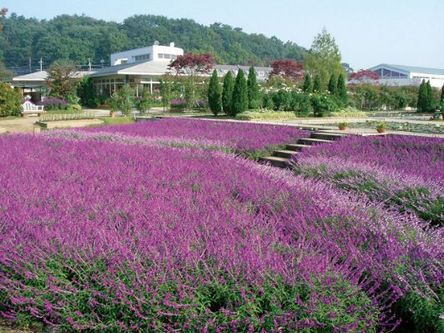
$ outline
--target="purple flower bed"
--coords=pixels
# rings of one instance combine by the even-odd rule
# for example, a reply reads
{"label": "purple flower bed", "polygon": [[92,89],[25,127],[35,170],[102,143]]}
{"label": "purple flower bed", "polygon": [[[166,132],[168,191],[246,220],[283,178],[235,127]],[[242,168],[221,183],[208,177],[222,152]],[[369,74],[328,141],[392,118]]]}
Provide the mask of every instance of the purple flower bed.
{"label": "purple flower bed", "polygon": [[402,212],[407,211],[414,213],[424,220],[440,226],[444,225],[444,139],[412,136],[364,137],[354,136],[343,139],[332,144],[313,147],[305,150],[296,157],[296,168],[299,172],[307,177],[320,179],[345,190],[363,194],[372,200],[396,207]]}
{"label": "purple flower bed", "polygon": [[37,104],[42,105],[48,110],[59,109],[66,109],[66,108],[68,105],[67,101],[61,98],[55,97],[46,97],[44,100]]}
{"label": "purple flower bed", "polygon": [[423,297],[433,297],[433,292],[442,282],[443,234],[439,231],[423,230],[416,218],[388,212],[379,207],[346,196],[324,185],[293,176],[289,173],[220,152],[97,141],[93,138],[78,137],[74,140],[23,135],[0,137],[0,213],[0,314],[11,321],[37,319],[66,331],[87,330],[101,332],[168,331],[265,331],[269,332],[292,331],[373,332],[396,325],[396,318],[391,318],[388,308],[394,301],[413,290],[420,291]]}
{"label": "purple flower bed", "polygon": [[91,131],[97,131],[152,138],[156,137],[160,138],[164,137],[181,139],[208,140],[219,143],[236,151],[242,153],[268,149],[272,147],[294,142],[298,139],[309,135],[308,131],[301,130],[290,126],[284,126],[260,124],[253,124],[234,122],[171,118],[125,125],[104,126],[86,130]]}

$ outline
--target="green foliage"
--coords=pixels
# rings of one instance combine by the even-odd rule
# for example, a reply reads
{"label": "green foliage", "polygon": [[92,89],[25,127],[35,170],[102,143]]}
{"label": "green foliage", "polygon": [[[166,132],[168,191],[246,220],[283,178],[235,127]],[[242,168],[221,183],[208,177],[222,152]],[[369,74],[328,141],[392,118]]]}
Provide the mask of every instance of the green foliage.
{"label": "green foliage", "polygon": [[260,107],[260,96],[259,85],[257,81],[256,71],[255,70],[253,66],[251,66],[249,70],[248,78],[247,82],[248,90],[248,108],[251,109],[255,109]]}
{"label": "green foliage", "polygon": [[165,109],[170,106],[169,105],[172,98],[172,84],[170,75],[164,75],[160,81],[160,89],[162,104],[164,109]]}
{"label": "green foliage", "polygon": [[0,82],[4,82],[8,81],[13,77],[13,73],[11,72],[7,69],[2,61],[0,61]]}
{"label": "green foliage", "polygon": [[109,104],[112,111],[121,111],[124,116],[129,116],[134,105],[134,91],[129,85],[125,84],[122,88],[118,90],[113,93],[109,100]]}
{"label": "green foliage", "polygon": [[18,116],[21,111],[21,105],[22,97],[20,93],[12,88],[11,89],[10,84],[0,83],[0,117],[11,116]]}
{"label": "green foliage", "polygon": [[444,102],[444,85],[443,85],[441,90],[440,101],[440,102]]}
{"label": "green foliage", "polygon": [[135,99],[135,104],[134,102],[136,109],[140,112],[141,116],[145,114],[147,110],[149,110],[153,103],[153,99],[151,93],[146,89],[142,89],[140,96]]}
{"label": "green foliage", "polygon": [[49,20],[39,20],[12,14],[8,17],[3,19],[4,35],[0,42],[2,53],[8,67],[26,66],[30,55],[35,59],[42,57],[47,65],[58,59],[68,59],[80,64],[85,64],[90,57],[93,63],[99,64],[101,59],[109,59],[110,54],[117,51],[151,45],[157,39],[163,46],[173,41],[188,52],[209,52],[214,54],[218,63],[233,63],[244,64],[250,61],[256,65],[267,65],[271,59],[290,59],[301,60],[305,51],[302,47],[290,42],[285,43],[274,37],[268,38],[260,34],[247,34],[238,28],[234,28],[228,25],[217,23],[207,26],[201,25],[190,19],[169,19],[163,16],[145,15],[138,15],[127,18],[122,23],[100,20],[82,15],[61,15]]}
{"label": "green foliage", "polygon": [[228,71],[224,78],[223,84],[222,101],[223,111],[227,114],[231,114],[233,92],[234,88],[234,80],[231,71]]}
{"label": "green foliage", "polygon": [[313,92],[313,83],[311,77],[312,76],[308,73],[306,73],[304,77],[303,90],[305,93],[309,93]]}
{"label": "green foliage", "polygon": [[239,120],[288,120],[297,119],[297,115],[293,112],[283,111],[260,110],[259,110],[248,110],[238,115],[237,114],[235,118]]}
{"label": "green foliage", "polygon": [[48,70],[48,76],[46,82],[49,88],[49,95],[52,96],[67,99],[71,96],[76,96],[77,91],[76,90],[79,79],[75,78],[74,74],[76,70],[75,66],[71,61],[60,60],[62,61],[57,61],[50,66]]}
{"label": "green foliage", "polygon": [[337,95],[339,101],[342,106],[346,106],[348,102],[347,87],[346,88],[345,78],[343,73],[341,73],[340,75],[339,73],[336,91],[336,97]]}
{"label": "green foliage", "polygon": [[243,70],[239,69],[234,86],[233,93],[232,101],[231,114],[234,116],[248,109],[248,90],[247,81],[244,74]]}
{"label": "green foliage", "polygon": [[273,102],[272,95],[272,94],[267,93],[269,94],[264,94],[262,97],[262,105],[264,109],[270,110],[274,110],[275,107]]}
{"label": "green foliage", "polygon": [[340,109],[337,111],[331,112],[330,116],[335,117],[340,117],[344,118],[348,117],[359,118],[363,118],[367,117],[367,114],[363,111],[351,106],[348,106],[348,107],[341,109]]}
{"label": "green foliage", "polygon": [[418,91],[417,110],[419,112],[432,112],[434,111],[436,106],[436,102],[434,96],[433,90],[430,84],[430,81],[427,81],[423,80],[420,86]]}
{"label": "green foliage", "polygon": [[321,79],[320,75],[316,75],[314,81],[313,88],[313,92],[318,93],[322,91],[322,86]]}
{"label": "green foliage", "polygon": [[90,77],[84,77],[79,83],[77,87],[77,95],[80,99],[80,102],[82,106],[91,107],[93,108],[98,106],[98,101],[96,97],[94,86]]}
{"label": "green foliage", "polygon": [[418,88],[413,86],[394,87],[371,85],[373,84],[361,84],[352,86],[350,95],[351,99],[350,103],[355,107],[364,110],[379,110],[384,108],[390,110],[396,110],[405,108],[406,106],[415,107],[417,106]]}
{"label": "green foliage", "polygon": [[314,116],[319,117],[323,117],[328,116],[333,112],[337,111],[339,107],[334,97],[331,96],[326,94],[316,94],[311,97],[311,101],[313,109]]}
{"label": "green foliage", "polygon": [[[177,327],[186,328],[185,332],[218,332],[217,326],[228,332],[234,327],[236,332],[276,332],[276,321],[291,316],[288,320],[282,320],[284,332],[290,332],[295,323],[311,323],[309,328],[300,331],[305,333],[331,332],[352,327],[351,332],[376,333],[380,313],[371,300],[358,286],[336,273],[317,273],[307,279],[290,283],[279,276],[267,274],[261,283],[248,283],[241,277],[215,270],[211,276],[198,267],[189,268],[189,275],[194,275],[193,279],[163,277],[152,279],[150,288],[134,290],[134,294],[122,294],[121,289],[132,290],[132,281],[137,278],[137,273],[123,268],[111,272],[107,258],[97,259],[91,263],[54,254],[51,258],[47,258],[44,270],[37,266],[30,269],[34,274],[23,275],[11,272],[27,292],[27,297],[32,300],[32,307],[27,303],[13,305],[17,316],[17,324],[22,325],[32,322],[35,313],[47,314],[44,319],[52,318],[47,305],[57,306],[55,323],[61,332],[78,332],[80,327],[96,324],[95,328],[85,330],[109,333],[126,331],[136,323],[138,332],[165,332]],[[57,283],[54,287],[67,292],[48,293],[48,279]],[[7,293],[0,293],[0,300],[6,304],[10,297]],[[108,280],[113,283],[101,284],[101,280]]]}
{"label": "green foliage", "polygon": [[334,72],[332,75],[331,73],[330,79],[328,83],[328,91],[333,95],[335,95],[337,93],[338,83],[339,83],[338,79],[335,74]]}
{"label": "green foliage", "polygon": [[337,78],[340,74],[344,74],[344,69],[341,63],[341,57],[339,49],[333,36],[324,29],[314,39],[311,48],[305,57],[304,62],[305,69],[312,75],[319,75],[321,80],[321,87],[326,87],[331,76],[333,73]]}
{"label": "green foliage", "polygon": [[280,90],[277,92],[272,94],[271,98],[274,106],[274,109],[278,111],[290,111],[291,109],[291,95],[288,91],[284,90]]}
{"label": "green foliage", "polygon": [[292,93],[291,108],[297,116],[303,117],[307,117],[313,113],[313,109],[310,96],[307,93],[305,94]]}
{"label": "green foliage", "polygon": [[444,333],[444,320],[440,318],[444,310],[443,303],[444,305],[444,288],[441,287],[438,291],[438,299],[430,299],[422,297],[413,291],[410,292],[398,301],[394,306],[395,312],[401,317],[403,321],[402,325],[405,332],[430,333]]}
{"label": "green foliage", "polygon": [[218,76],[216,70],[214,70],[211,77],[209,84],[208,91],[208,101],[209,107],[213,114],[216,116],[222,111],[222,94]]}

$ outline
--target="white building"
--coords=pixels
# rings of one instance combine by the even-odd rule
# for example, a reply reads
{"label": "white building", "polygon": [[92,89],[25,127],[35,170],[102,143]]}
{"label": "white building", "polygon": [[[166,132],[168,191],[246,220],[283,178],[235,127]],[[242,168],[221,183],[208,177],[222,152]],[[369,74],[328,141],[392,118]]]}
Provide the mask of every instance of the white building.
{"label": "white building", "polygon": [[430,81],[431,87],[441,88],[444,84],[444,69],[429,68],[421,67],[385,64],[381,64],[368,69],[378,74],[380,79],[375,81],[378,83],[391,86],[419,86],[423,80]]}
{"label": "white building", "polygon": [[176,59],[178,55],[179,56],[184,54],[184,50],[175,46],[173,42],[168,46],[163,46],[156,42],[152,46],[124,51],[111,54],[110,58],[110,62],[112,66],[125,64],[129,64],[139,62],[154,61],[169,62]]}
{"label": "white building", "polygon": [[[143,89],[148,89],[152,92],[159,87],[161,77],[165,74],[169,73],[174,74],[168,67],[171,62],[184,53],[183,49],[175,47],[174,42],[167,46],[159,45],[157,42],[152,46],[114,53],[110,56],[111,66],[97,70],[91,75],[96,91],[98,95],[110,95],[125,84],[129,84],[135,88],[137,95]],[[249,71],[249,66],[227,65],[215,65],[214,67],[221,78],[230,70],[235,76],[240,68],[245,72]],[[258,79],[258,81],[265,81],[268,77],[272,69],[269,67],[255,67]]]}

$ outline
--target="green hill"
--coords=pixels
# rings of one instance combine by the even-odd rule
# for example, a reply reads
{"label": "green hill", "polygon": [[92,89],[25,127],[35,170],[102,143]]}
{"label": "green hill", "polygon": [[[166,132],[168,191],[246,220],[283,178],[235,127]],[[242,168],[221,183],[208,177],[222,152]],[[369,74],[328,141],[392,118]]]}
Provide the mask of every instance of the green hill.
{"label": "green hill", "polygon": [[276,59],[288,58],[298,60],[302,59],[305,49],[292,42],[283,42],[275,37],[269,38],[261,34],[247,34],[240,29],[216,22],[208,27],[189,19],[170,19],[162,16],[144,15],[138,15],[127,18],[121,24],[92,18],[87,16],[67,15],[58,16],[49,20],[40,20],[11,14],[8,18],[3,19],[4,31],[0,35],[0,59],[9,67],[27,66],[31,57],[32,66],[36,66],[39,59],[43,58],[44,63],[48,65],[58,59],[70,59],[79,64],[86,64],[89,58],[97,65],[103,58],[108,65],[110,53],[122,50],[152,45],[155,40],[166,45],[174,41],[178,47],[182,47],[187,52],[211,52],[216,58],[217,62],[224,64],[244,64],[265,65]]}

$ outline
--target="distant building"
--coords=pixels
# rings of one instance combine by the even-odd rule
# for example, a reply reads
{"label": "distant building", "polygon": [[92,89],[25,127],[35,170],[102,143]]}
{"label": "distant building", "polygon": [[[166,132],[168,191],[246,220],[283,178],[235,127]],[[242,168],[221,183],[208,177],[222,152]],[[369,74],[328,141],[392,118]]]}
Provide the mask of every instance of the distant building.
{"label": "distant building", "polygon": [[[179,56],[184,55],[184,49],[176,47],[173,42],[168,46],[159,45],[157,41],[152,46],[124,51],[111,54],[110,59],[111,66],[98,69],[91,72],[79,72],[75,75],[83,76],[88,74],[92,79],[97,95],[108,96],[125,84],[131,84],[136,90],[137,96],[142,89],[149,89],[150,93],[159,89],[160,81],[161,77],[168,73],[174,74],[167,66]],[[44,96],[47,90],[46,81],[48,75],[46,71],[41,71],[14,77],[12,83],[13,86],[22,88],[24,94],[28,94],[33,96],[33,100],[38,100],[42,94]],[[248,72],[250,66],[226,65],[214,65],[220,78],[230,71],[236,76],[239,69]],[[271,71],[271,67],[255,67],[257,75],[258,81],[265,81],[268,77]]]}
{"label": "distant building", "polygon": [[[174,74],[168,67],[171,62],[184,53],[183,49],[176,47],[173,42],[168,46],[163,46],[157,43],[148,47],[113,53],[110,57],[111,66],[97,70],[91,76],[98,95],[110,95],[125,84],[130,84],[136,88],[136,95],[143,89],[148,89],[152,92],[159,88],[161,77],[168,73]],[[249,66],[225,65],[215,65],[214,67],[220,77],[224,76],[228,71],[232,71],[235,76],[240,68],[247,73]],[[265,81],[268,77],[272,69],[269,67],[255,67],[259,81]]]}
{"label": "distant building", "polygon": [[[430,81],[431,87],[441,88],[444,84],[444,69],[429,68],[423,67],[407,66],[401,65],[382,64],[369,68],[369,70],[379,74],[379,79],[373,82],[385,85],[394,86],[419,86],[422,80]],[[352,80],[348,83],[354,83]]]}
{"label": "distant building", "polygon": [[[47,82],[48,73],[43,70],[27,74],[14,77],[12,81],[11,85],[16,88],[20,88],[22,95],[30,96],[33,102],[37,102],[41,100],[41,97],[46,95],[48,90]],[[78,71],[74,73],[74,77],[79,78],[92,74],[94,72],[86,71]]]}

